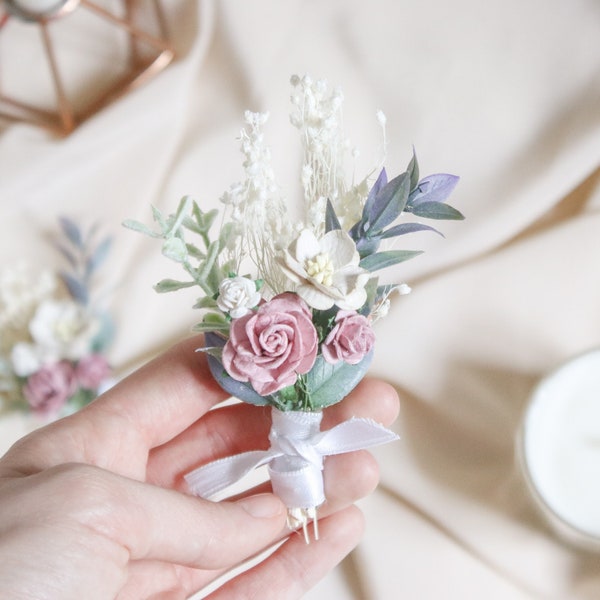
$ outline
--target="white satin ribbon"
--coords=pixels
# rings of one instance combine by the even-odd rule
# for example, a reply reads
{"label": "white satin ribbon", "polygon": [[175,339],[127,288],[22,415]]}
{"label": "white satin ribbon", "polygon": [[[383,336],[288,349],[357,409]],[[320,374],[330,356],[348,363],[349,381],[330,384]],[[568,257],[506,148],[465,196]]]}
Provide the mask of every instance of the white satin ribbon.
{"label": "white satin ribbon", "polygon": [[256,468],[268,464],[273,490],[290,509],[313,509],[325,501],[322,472],[323,457],[364,449],[396,440],[399,436],[370,419],[353,418],[323,432],[319,430],[322,417],[322,412],[283,412],[272,408],[273,423],[269,436],[271,447],[265,451],[251,451],[218,460],[203,466],[185,475],[185,479],[192,493],[205,498],[209,498],[236,482]]}

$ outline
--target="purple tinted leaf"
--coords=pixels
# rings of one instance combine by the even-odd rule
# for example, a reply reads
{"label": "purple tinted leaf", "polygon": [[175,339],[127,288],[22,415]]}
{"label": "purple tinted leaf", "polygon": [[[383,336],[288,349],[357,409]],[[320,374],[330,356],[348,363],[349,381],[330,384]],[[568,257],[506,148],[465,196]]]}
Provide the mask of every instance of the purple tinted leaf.
{"label": "purple tinted leaf", "polygon": [[390,224],[400,215],[404,208],[409,197],[410,179],[408,172],[404,172],[393,179],[379,192],[371,206],[369,211],[365,211],[369,226],[367,231],[377,234],[385,227]]}
{"label": "purple tinted leaf", "polygon": [[88,259],[86,263],[86,275],[91,275],[105,260],[107,256],[111,246],[112,242],[112,238],[109,236],[104,239],[96,248],[92,254]]}
{"label": "purple tinted leaf", "polygon": [[55,247],[63,256],[67,261],[72,268],[76,270],[78,262],[76,258],[73,253],[59,242],[54,242]]}
{"label": "purple tinted leaf", "polygon": [[59,222],[62,229],[64,233],[71,243],[78,248],[83,248],[83,241],[80,229],[73,221],[66,217],[59,217]]}
{"label": "purple tinted leaf", "polygon": [[381,236],[382,239],[385,239],[419,231],[429,230],[434,232],[444,237],[442,233],[430,226],[424,224],[416,223],[405,223],[397,225],[386,230]]}
{"label": "purple tinted leaf", "polygon": [[411,195],[410,204],[415,206],[424,202],[445,202],[459,181],[459,177],[451,174],[435,174],[426,177],[419,182],[417,187]]}
{"label": "purple tinted leaf", "polygon": [[430,219],[445,220],[461,220],[465,218],[458,210],[447,204],[440,202],[434,202],[427,201],[418,204],[411,209],[414,215]]}
{"label": "purple tinted leaf", "polygon": [[414,146],[413,147],[413,155],[409,164],[407,168],[407,172],[409,173],[410,177],[410,187],[411,191],[415,189],[418,184],[419,178],[419,167]]}
{"label": "purple tinted leaf", "polygon": [[385,168],[383,168],[373,186],[370,190],[362,212],[362,218],[350,229],[349,233],[353,240],[357,241],[364,237],[366,231],[370,228],[369,215],[376,197],[387,184],[387,174]]}
{"label": "purple tinted leaf", "polygon": [[81,304],[88,304],[89,296],[87,289],[83,283],[68,273],[62,272],[61,271],[60,276],[67,288],[70,294],[75,301]]}

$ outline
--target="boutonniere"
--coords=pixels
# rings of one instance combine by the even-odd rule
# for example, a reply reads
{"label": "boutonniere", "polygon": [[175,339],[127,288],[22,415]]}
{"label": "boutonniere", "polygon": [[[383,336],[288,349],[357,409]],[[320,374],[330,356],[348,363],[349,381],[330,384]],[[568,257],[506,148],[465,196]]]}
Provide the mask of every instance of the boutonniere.
{"label": "boutonniere", "polygon": [[[206,211],[190,197],[184,197],[174,213],[166,216],[154,208],[155,229],[133,220],[123,223],[128,227],[161,240],[163,254],[181,265],[186,278],[159,281],[155,289],[161,293],[196,286],[201,292],[195,307],[204,313],[195,330],[205,333],[205,347],[212,375],[227,393],[247,403],[272,407],[271,449],[249,452],[210,463],[185,476],[192,492],[208,498],[259,466],[267,464],[274,492],[287,504],[290,527],[303,527],[308,542],[307,522],[313,520],[318,538],[316,510],[325,500],[322,477],[323,457],[389,442],[398,436],[368,419],[352,419],[328,431],[319,431],[323,409],[345,398],[367,373],[376,347],[375,323],[386,315],[393,295],[411,291],[405,283],[379,284],[379,272],[417,256],[419,251],[398,248],[390,242],[417,231],[440,232],[421,220],[463,219],[462,214],[446,202],[459,177],[438,173],[421,178],[415,153],[404,171],[390,178],[385,168],[376,169],[357,183],[347,181],[344,168],[351,152],[342,127],[343,95],[323,82],[293,76],[291,124],[299,130],[304,159],[299,176],[303,191],[305,211],[297,221],[292,219],[274,175],[264,129],[269,114],[246,112],[241,138],[245,179],[229,188],[222,197],[223,215],[219,218],[217,210]],[[385,118],[381,112],[376,116],[385,138]]]}

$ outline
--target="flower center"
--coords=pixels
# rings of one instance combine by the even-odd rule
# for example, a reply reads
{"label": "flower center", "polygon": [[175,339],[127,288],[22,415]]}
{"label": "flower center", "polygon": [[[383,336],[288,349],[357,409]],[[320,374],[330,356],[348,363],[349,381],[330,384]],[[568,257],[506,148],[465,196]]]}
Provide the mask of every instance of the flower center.
{"label": "flower center", "polygon": [[315,280],[316,282],[325,286],[331,286],[333,282],[334,267],[332,261],[327,253],[319,253],[311,259],[306,259],[305,268],[308,276]]}

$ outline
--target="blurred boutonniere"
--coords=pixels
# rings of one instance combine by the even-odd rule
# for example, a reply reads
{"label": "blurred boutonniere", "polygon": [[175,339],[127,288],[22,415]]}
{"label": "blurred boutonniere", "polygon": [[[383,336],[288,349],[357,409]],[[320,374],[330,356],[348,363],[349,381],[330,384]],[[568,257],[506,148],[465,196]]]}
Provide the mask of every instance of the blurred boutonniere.
{"label": "blurred boutonniere", "polygon": [[0,396],[4,410],[26,410],[47,421],[74,412],[91,401],[111,383],[111,368],[105,354],[108,345],[113,337],[113,324],[109,311],[105,306],[106,298],[97,288],[97,273],[109,253],[112,238],[100,235],[96,225],[85,231],[69,218],[59,218],[59,233],[51,241],[65,263],[63,269],[40,268],[27,264],[19,263],[0,272]]}

